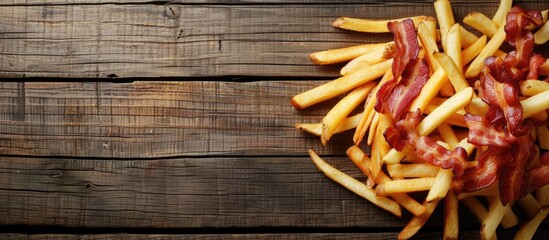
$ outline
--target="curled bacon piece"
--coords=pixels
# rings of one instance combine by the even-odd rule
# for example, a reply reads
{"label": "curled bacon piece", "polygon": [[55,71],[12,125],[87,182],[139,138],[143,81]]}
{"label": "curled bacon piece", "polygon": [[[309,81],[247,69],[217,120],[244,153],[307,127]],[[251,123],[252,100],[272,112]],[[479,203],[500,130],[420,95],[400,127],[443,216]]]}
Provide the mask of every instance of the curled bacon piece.
{"label": "curled bacon piece", "polygon": [[549,152],[546,152],[540,156],[540,165],[534,168],[529,171],[527,192],[531,192],[539,188],[548,184],[549,184]]}
{"label": "curled bacon piece", "polygon": [[528,76],[527,74],[527,79],[539,79],[539,67],[545,63],[545,57],[540,54],[536,54],[530,58],[529,69]]}
{"label": "curled bacon piece", "polygon": [[[393,79],[381,86],[378,92],[375,107],[376,111],[390,114],[394,119],[398,121],[408,109],[413,99],[418,95],[429,76],[429,68],[427,63],[422,59],[418,59],[419,49],[419,44],[413,21],[408,18],[400,22],[389,22],[388,27],[394,36],[396,51],[392,67]],[[402,78],[399,82],[398,79],[402,74]]]}
{"label": "curled bacon piece", "polygon": [[415,27],[413,21],[410,19],[406,19],[401,21],[389,22],[387,25],[388,28],[394,36],[394,39],[396,50],[392,66],[392,70],[394,78],[397,79],[404,71],[407,65],[418,57],[419,53],[419,43],[417,39],[417,35],[415,31]]}
{"label": "curled bacon piece", "polygon": [[478,146],[483,146],[487,145],[491,146],[506,147],[511,145],[511,141],[514,141],[514,137],[512,135],[506,134],[494,124],[490,124],[490,122],[484,117],[471,114],[464,114],[464,119],[469,128],[468,142]]}
{"label": "curled bacon piece", "polygon": [[460,176],[464,171],[466,167],[467,152],[462,147],[457,147],[451,151],[438,144],[432,139],[426,136],[421,136],[416,128],[422,117],[420,110],[407,113],[405,117],[396,124],[397,131],[401,134],[403,139],[410,145],[416,148],[417,155],[432,165],[439,166],[446,169],[452,169],[455,176]]}
{"label": "curled bacon piece", "polygon": [[[505,118],[507,131],[516,136],[524,135],[526,133],[522,127],[521,129],[522,119],[522,106],[518,97],[519,95],[519,85],[517,80],[510,79],[505,73],[505,69],[500,58],[492,57],[488,57],[485,61],[486,66],[482,73],[480,84],[482,89],[480,96],[483,101],[489,104],[490,109],[486,116],[491,123],[496,124],[496,120],[500,120],[498,116],[503,115]],[[495,75],[500,77],[500,79],[496,79],[491,73],[495,73]]]}
{"label": "curled bacon piece", "polygon": [[398,121],[402,118],[404,113],[408,110],[413,100],[417,96],[428,79],[429,73],[429,68],[427,63],[422,59],[416,59],[412,62],[411,62],[402,74],[402,79],[397,83],[396,79],[393,79],[383,85],[378,92],[378,100],[375,106],[382,106],[381,112],[390,114],[392,118]]}
{"label": "curled bacon piece", "polygon": [[512,156],[512,161],[509,161],[501,170],[499,186],[500,198],[503,205],[506,205],[512,201],[524,197],[528,192],[526,186],[528,182],[528,173],[527,169],[536,152],[536,148],[534,140],[530,134],[519,137],[513,147],[508,150]]}
{"label": "curled bacon piece", "polygon": [[453,191],[457,194],[464,192],[471,192],[480,190],[491,186],[497,179],[501,168],[511,157],[510,153],[504,150],[506,148],[495,147],[491,147],[484,151],[479,159],[479,164],[473,168],[468,168],[461,177],[453,181]]}
{"label": "curled bacon piece", "polygon": [[508,68],[523,68],[528,66],[529,59],[533,52],[534,45],[534,41],[532,33],[527,27],[530,25],[537,27],[543,24],[542,16],[540,11],[527,11],[519,6],[513,6],[506,16],[506,22],[505,29],[507,42],[512,46],[516,48],[516,51],[511,52],[506,58],[506,64]]}

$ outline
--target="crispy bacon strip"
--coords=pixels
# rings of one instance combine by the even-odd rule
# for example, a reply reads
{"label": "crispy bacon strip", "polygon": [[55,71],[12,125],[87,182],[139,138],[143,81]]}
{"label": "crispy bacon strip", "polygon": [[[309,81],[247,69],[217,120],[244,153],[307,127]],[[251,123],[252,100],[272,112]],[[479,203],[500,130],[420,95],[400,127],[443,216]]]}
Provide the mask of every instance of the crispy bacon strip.
{"label": "crispy bacon strip", "polygon": [[470,114],[469,113],[464,115],[465,121],[469,128],[468,142],[477,146],[491,146],[506,147],[511,145],[511,143],[514,139],[509,134],[505,134],[502,129],[497,128],[495,124],[491,124],[485,117]]}
{"label": "crispy bacon strip", "polygon": [[511,52],[506,58],[506,64],[509,69],[516,67],[517,68],[523,68],[528,66],[530,56],[532,56],[535,42],[532,33],[527,27],[530,25],[537,27],[543,24],[542,16],[540,11],[527,11],[519,6],[514,6],[508,13],[506,17],[506,26],[505,24],[506,39],[510,45],[516,48],[516,51]]}
{"label": "crispy bacon strip", "polygon": [[[382,85],[379,90],[377,96],[377,101],[375,105],[375,110],[379,112],[390,114],[392,118],[397,121],[401,119],[403,115],[408,109],[411,103],[419,93],[427,80],[429,75],[429,68],[427,63],[422,59],[418,59],[419,49],[419,44],[413,23],[409,18],[400,22],[392,22],[388,23],[388,27],[394,36],[396,51],[392,67],[393,79]],[[398,79],[402,74],[402,78],[399,82]]]}
{"label": "crispy bacon strip", "polygon": [[[491,123],[495,124],[501,114],[505,117],[507,131],[516,136],[524,135],[526,133],[522,127],[521,129],[523,111],[518,97],[519,95],[519,86],[518,81],[510,79],[505,74],[505,69],[502,69],[502,62],[500,58],[492,57],[488,57],[485,61],[486,68],[482,72],[480,85],[482,89],[480,96],[483,101],[489,104],[490,108],[488,114],[486,116]],[[495,73],[495,75],[500,77],[500,79],[495,79],[491,73]]]}
{"label": "crispy bacon strip", "polygon": [[501,170],[499,186],[500,198],[503,205],[506,205],[513,201],[523,197],[527,194],[528,176],[527,166],[530,164],[536,152],[536,146],[533,137],[529,134],[518,137],[517,141],[509,151],[512,156],[512,161],[508,162]]}
{"label": "crispy bacon strip", "polygon": [[539,67],[545,63],[545,57],[540,54],[536,54],[530,58],[529,69],[529,71],[526,79],[539,79]]}
{"label": "crispy bacon strip", "polygon": [[387,24],[388,28],[394,36],[394,40],[396,48],[392,69],[394,78],[397,79],[404,71],[409,63],[413,61],[418,58],[419,52],[419,43],[417,39],[417,36],[413,22],[411,19],[407,19],[400,21],[390,22]]}
{"label": "crispy bacon strip", "polygon": [[396,79],[393,79],[382,86],[378,92],[378,102],[376,102],[376,106],[383,105],[382,112],[390,114],[392,118],[398,121],[402,118],[404,113],[408,110],[412,102],[417,96],[428,79],[429,75],[429,68],[427,63],[422,59],[417,59],[410,63],[402,74],[402,78],[397,84]]}
{"label": "crispy bacon strip", "polygon": [[405,118],[397,122],[396,127],[403,138],[408,144],[416,148],[417,155],[432,165],[439,166],[446,169],[452,169],[455,176],[460,176],[464,171],[466,167],[467,152],[462,147],[457,147],[451,151],[438,144],[432,139],[426,136],[421,136],[416,128],[422,117],[420,110],[416,110],[418,111],[408,112]]}
{"label": "crispy bacon strip", "polygon": [[529,171],[528,183],[528,187],[527,192],[531,192],[539,188],[548,184],[549,184],[549,152],[546,152],[540,156],[540,165],[534,168]]}
{"label": "crispy bacon strip", "polygon": [[479,159],[479,164],[473,168],[466,169],[462,176],[454,181],[452,187],[455,193],[459,194],[463,192],[471,192],[480,190],[491,186],[497,179],[501,167],[510,160],[511,156],[509,152],[505,151],[505,148],[495,147],[490,147],[485,151],[484,151]]}

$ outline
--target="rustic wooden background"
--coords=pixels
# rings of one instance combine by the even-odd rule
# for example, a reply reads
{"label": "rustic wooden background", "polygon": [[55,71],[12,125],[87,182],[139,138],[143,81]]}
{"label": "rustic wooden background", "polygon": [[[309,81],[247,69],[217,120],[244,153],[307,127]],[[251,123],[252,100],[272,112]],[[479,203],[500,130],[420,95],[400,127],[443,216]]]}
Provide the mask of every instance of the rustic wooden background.
{"label": "rustic wooden background", "polygon": [[[62,239],[67,238],[101,239],[120,238],[139,239],[143,237],[201,239],[233,238],[256,239],[379,239],[394,238],[410,216],[398,219],[345,190],[318,173],[307,156],[307,150],[312,147],[339,168],[357,177],[361,175],[343,153],[351,143],[349,133],[335,137],[327,147],[322,146],[319,140],[292,128],[296,122],[318,122],[334,102],[330,102],[302,111],[295,110],[288,102],[291,96],[336,77],[339,66],[313,66],[307,58],[308,53],[320,50],[388,40],[391,34],[365,35],[332,28],[330,24],[336,17],[391,18],[424,14],[435,16],[431,1],[297,0],[192,0],[166,1],[121,0],[5,0],[0,2],[0,77],[4,78],[0,85],[0,238]],[[454,15],[459,20],[473,9],[491,16],[497,7],[498,1],[463,1],[453,1]],[[437,212],[417,237],[421,239],[440,239],[441,214]],[[479,223],[464,211],[460,218],[463,239],[477,238]],[[516,2],[529,9],[548,9],[549,4],[546,0]],[[498,231],[501,238],[512,236],[513,229]],[[542,239],[549,238],[549,230],[541,230],[536,236]]]}

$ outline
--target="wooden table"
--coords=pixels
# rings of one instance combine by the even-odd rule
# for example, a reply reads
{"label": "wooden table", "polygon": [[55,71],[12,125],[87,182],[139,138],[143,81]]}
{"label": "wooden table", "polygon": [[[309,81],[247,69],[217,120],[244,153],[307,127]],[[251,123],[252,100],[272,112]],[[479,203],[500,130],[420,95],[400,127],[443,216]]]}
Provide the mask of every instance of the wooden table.
{"label": "wooden table", "polygon": [[[431,1],[297,0],[190,0],[163,1],[122,0],[9,0],[0,2],[0,77],[5,78],[0,85],[0,238],[139,238],[148,237],[278,239],[378,239],[395,238],[410,216],[399,219],[379,209],[327,179],[315,169],[306,153],[309,148],[316,150],[338,168],[361,179],[361,175],[343,153],[351,144],[350,133],[335,137],[326,148],[318,139],[293,128],[296,122],[318,122],[335,101],[301,111],[296,110],[288,103],[291,96],[336,77],[339,66],[313,66],[306,56],[314,51],[392,39],[390,34],[365,35],[332,28],[330,24],[336,17],[392,18],[422,14],[435,15]],[[453,1],[455,18],[461,20],[469,11],[476,10],[491,16],[497,7],[498,1]],[[441,215],[438,210],[417,238],[437,239],[441,237]],[[460,217],[463,238],[478,237],[479,223],[465,211]],[[548,9],[547,0],[521,1],[522,6],[532,9]],[[500,237],[509,237],[514,230],[500,230]],[[537,236],[548,239],[549,231],[541,229]]]}

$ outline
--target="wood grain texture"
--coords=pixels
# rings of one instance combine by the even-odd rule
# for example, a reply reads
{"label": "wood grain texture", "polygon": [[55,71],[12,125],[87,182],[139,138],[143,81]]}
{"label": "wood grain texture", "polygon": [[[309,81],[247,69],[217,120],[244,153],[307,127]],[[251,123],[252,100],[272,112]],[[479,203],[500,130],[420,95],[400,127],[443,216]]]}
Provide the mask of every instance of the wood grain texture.
{"label": "wood grain texture", "polygon": [[[308,158],[255,157],[243,158],[188,158],[161,160],[114,160],[22,158],[4,157],[0,163],[0,217],[0,225],[35,225],[76,227],[163,228],[196,228],[303,227],[358,227],[365,228],[402,226],[404,222],[335,184],[318,172]],[[347,159],[329,158],[330,162],[352,175],[358,177],[362,174]]]}
{"label": "wood grain texture", "polygon": [[317,149],[321,154],[343,155],[346,148],[352,145],[350,132],[335,137],[329,146],[322,146],[318,138],[295,129],[294,124],[300,122],[320,122],[323,116],[336,102],[332,101],[302,111],[294,110],[289,101],[291,96],[322,83],[324,81],[257,81],[244,83],[207,81],[113,83],[67,82],[24,82],[0,82],[0,155],[129,158],[152,158],[178,156],[298,155],[305,156],[309,148]]}
{"label": "wood grain texture", "polygon": [[[388,41],[390,34],[365,35],[336,29],[329,25],[336,17],[347,16],[370,18],[392,18],[422,14],[435,15],[431,2],[414,3],[407,2],[366,4],[294,4],[289,5],[281,3],[259,4],[216,4],[163,4],[153,3],[113,4],[75,4],[69,3],[53,5],[43,4],[26,6],[19,0],[11,5],[1,7],[0,24],[0,77],[74,77],[95,78],[118,77],[211,76],[241,75],[254,76],[337,76],[337,67],[321,67],[312,65],[306,56],[311,52],[372,42]],[[486,2],[456,2],[453,7],[456,18],[460,19],[473,9],[491,15],[495,11],[498,1]],[[520,4],[530,9],[543,9],[549,6],[541,1]]]}
{"label": "wood grain texture", "polygon": [[[0,238],[13,240],[24,239],[22,240],[31,239],[35,240],[42,239],[54,240],[73,239],[127,239],[131,240],[144,238],[157,240],[174,239],[202,240],[227,239],[234,239],[273,240],[278,239],[301,240],[351,240],[362,239],[377,240],[396,239],[399,233],[391,232],[380,233],[284,233],[244,234],[202,234],[198,235],[194,234],[106,234],[81,234],[83,235],[70,234],[0,234]],[[417,234],[415,239],[432,240],[436,240],[441,239],[442,232],[421,232]],[[460,239],[478,239],[479,235],[478,231],[462,231],[460,234]],[[549,236],[549,231],[545,230],[539,230],[533,239],[547,239]],[[499,234],[498,239],[512,239],[513,232],[509,231],[503,231]]]}

